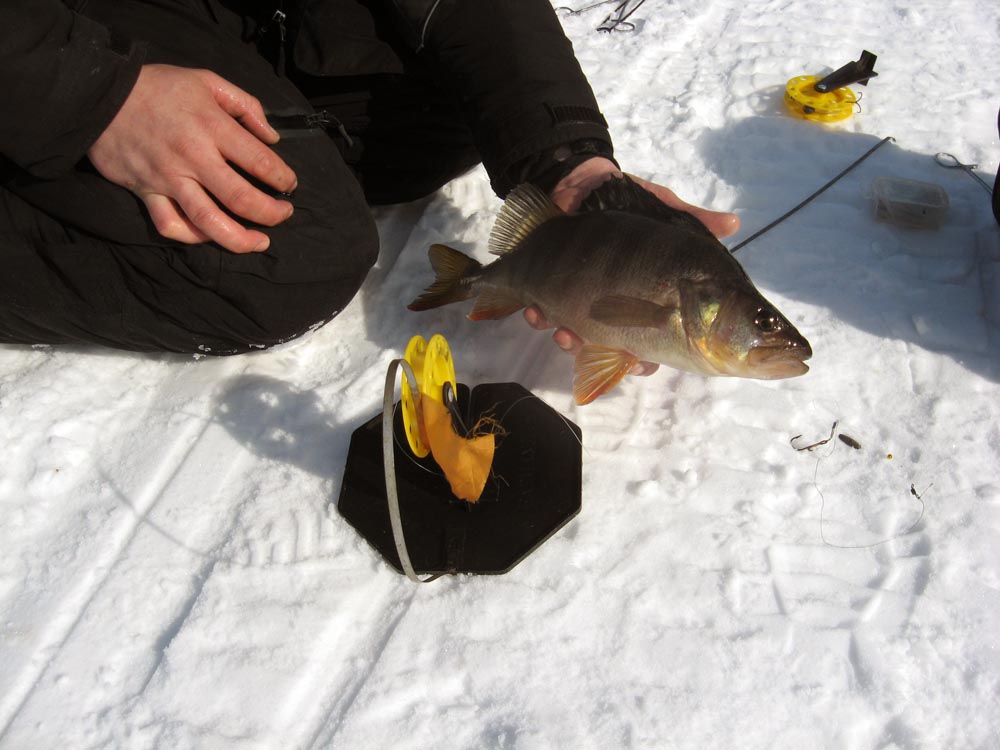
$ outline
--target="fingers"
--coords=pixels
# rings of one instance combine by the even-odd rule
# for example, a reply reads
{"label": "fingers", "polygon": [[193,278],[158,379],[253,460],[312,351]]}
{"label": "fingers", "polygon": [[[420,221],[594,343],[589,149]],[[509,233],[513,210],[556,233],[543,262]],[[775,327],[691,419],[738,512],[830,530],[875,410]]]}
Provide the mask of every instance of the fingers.
{"label": "fingers", "polygon": [[659,368],[659,364],[645,361],[640,361],[629,370],[629,375],[640,377],[646,377],[656,372]]}
{"label": "fingers", "polygon": [[583,341],[570,330],[562,327],[556,329],[551,338],[559,348],[568,353],[574,356],[578,355],[583,346]]}
{"label": "fingers", "polygon": [[725,212],[718,212],[700,208],[691,211],[717,238],[722,239],[730,236],[738,231],[740,227],[740,219],[736,214]]}
{"label": "fingers", "polygon": [[228,114],[241,122],[244,127],[260,140],[269,144],[277,143],[280,137],[277,131],[269,125],[259,100],[235,85],[210,71],[202,70],[198,72],[213,94],[220,107]]}
{"label": "fingers", "polygon": [[[556,329],[552,336],[553,340],[559,348],[575,356],[583,346],[583,341],[569,329],[561,327]],[[537,330],[545,330],[554,326],[547,320],[541,310],[535,305],[525,308],[523,316],[528,324]]]}
{"label": "fingers", "polygon": [[292,193],[297,185],[297,179],[293,170],[271,149],[233,123],[231,127],[227,127],[217,140],[222,154],[226,159],[262,182],[282,193]]}
{"label": "fingers", "polygon": [[[612,177],[618,177],[622,174],[612,162],[602,157],[595,157],[580,164],[553,188],[551,196],[554,202],[568,214],[577,210],[585,197],[593,190]],[[719,238],[723,238],[733,234],[739,229],[739,219],[735,214],[708,210],[688,203],[682,200],[670,189],[630,174],[629,177],[669,206],[691,213]]]}
{"label": "fingers", "polygon": [[223,113],[213,135],[219,154],[199,159],[200,171],[193,176],[200,185],[189,185],[178,198],[178,203],[196,229],[228,250],[239,253],[263,251],[269,246],[269,238],[259,231],[248,229],[232,219],[207,195],[206,191],[237,217],[265,226],[274,226],[288,219],[294,213],[292,204],[265,194],[232,168],[228,162],[277,191],[290,194],[298,185],[295,173],[267,144],[279,141],[278,133],[268,124],[260,102],[254,97],[210,71],[198,71]]}
{"label": "fingers", "polygon": [[[268,124],[260,102],[254,97],[210,71],[198,71],[223,113],[229,117],[220,121],[214,137],[222,157],[258,180],[280,192],[290,193],[298,186],[295,172],[267,145],[279,141],[278,133]],[[195,177],[224,206],[237,216],[263,226],[274,226],[288,219],[294,211],[291,203],[273,198],[256,188],[223,161],[216,158],[203,161],[203,171]],[[204,202],[203,196],[190,193],[181,206],[197,205],[198,216],[189,214],[192,223],[221,245],[234,252],[248,252],[267,248],[266,235],[242,227],[216,207]]]}
{"label": "fingers", "polygon": [[214,164],[209,163],[209,167],[198,177],[199,182],[228,209],[236,215],[255,223],[266,226],[274,226],[288,219],[293,213],[292,203],[270,197],[254,186],[221,160]]}
{"label": "fingers", "polygon": [[[555,330],[552,336],[554,343],[562,350],[573,356],[578,355],[584,344],[583,340],[569,329],[561,327]],[[553,327],[538,307],[533,305],[526,308],[523,315],[529,325],[537,330],[543,330]],[[630,369],[629,374],[637,376],[647,376],[656,372],[659,368],[658,364],[645,361],[640,361]]]}
{"label": "fingers", "polygon": [[208,236],[196,228],[180,211],[174,201],[164,195],[158,194],[149,194],[142,197],[154,225],[159,233],[166,238],[189,244],[195,244],[208,241]]}
{"label": "fingers", "polygon": [[[229,120],[223,120],[216,135],[216,142],[224,159],[279,192],[290,193],[297,187],[297,178],[293,170],[272,150],[264,144],[278,142],[278,134],[267,122],[262,107],[257,99],[224,79],[208,71],[201,71],[223,113],[238,120],[242,127]],[[199,176],[203,185],[231,212],[252,222],[266,226],[274,226],[288,219],[294,211],[290,202],[275,199],[262,192],[224,163],[216,162],[209,171]],[[225,217],[212,214],[207,218],[232,236],[230,223]],[[248,241],[244,235],[237,245],[245,248]]]}
{"label": "fingers", "polygon": [[528,324],[537,330],[543,330],[552,327],[548,322],[539,308],[533,305],[524,309],[523,316]]}
{"label": "fingers", "polygon": [[259,231],[245,228],[226,214],[195,180],[186,180],[184,184],[177,189],[176,202],[180,210],[194,228],[202,233],[210,240],[235,253],[259,252],[267,249],[270,243],[269,237]]}
{"label": "fingers", "polygon": [[[269,238],[260,231],[248,229],[228,216],[196,180],[188,178],[180,178],[179,183],[173,190],[174,198],[160,193],[149,192],[140,194],[160,235],[189,245],[213,240],[229,251],[239,253],[266,251],[270,243]],[[265,195],[223,164],[217,174],[210,174],[202,181],[223,204],[238,215],[246,217],[259,224],[274,225],[288,218],[293,210],[291,204],[273,199]]]}
{"label": "fingers", "polygon": [[167,238],[186,243],[214,241],[229,251],[242,253],[267,249],[270,240],[260,231],[240,225],[247,222],[271,227],[289,218],[293,209],[289,202],[273,198],[251,182],[256,180],[283,193],[296,188],[296,175],[268,145],[278,142],[278,134],[268,125],[260,101],[210,71],[153,64],[143,66],[134,87],[115,117],[86,152],[93,165],[103,177],[141,196],[158,231]]}
{"label": "fingers", "polygon": [[630,174],[629,177],[669,206],[692,214],[697,218],[714,234],[721,239],[733,234],[739,229],[740,223],[739,217],[732,213],[714,211],[693,205],[682,200],[673,191],[668,188]]}
{"label": "fingers", "polygon": [[602,184],[613,177],[621,177],[622,173],[611,161],[603,157],[594,157],[583,162],[575,168],[552,189],[551,197],[554,203],[567,213],[574,213],[589,193]]}

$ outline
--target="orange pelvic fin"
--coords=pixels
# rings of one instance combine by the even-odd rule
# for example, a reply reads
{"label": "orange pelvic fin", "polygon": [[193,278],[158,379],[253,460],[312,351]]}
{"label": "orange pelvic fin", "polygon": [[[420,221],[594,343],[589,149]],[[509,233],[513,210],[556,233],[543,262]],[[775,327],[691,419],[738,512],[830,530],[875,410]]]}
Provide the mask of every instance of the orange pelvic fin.
{"label": "orange pelvic fin", "polygon": [[613,389],[639,360],[636,356],[627,351],[592,345],[585,345],[575,360],[574,396],[577,404],[584,405]]}

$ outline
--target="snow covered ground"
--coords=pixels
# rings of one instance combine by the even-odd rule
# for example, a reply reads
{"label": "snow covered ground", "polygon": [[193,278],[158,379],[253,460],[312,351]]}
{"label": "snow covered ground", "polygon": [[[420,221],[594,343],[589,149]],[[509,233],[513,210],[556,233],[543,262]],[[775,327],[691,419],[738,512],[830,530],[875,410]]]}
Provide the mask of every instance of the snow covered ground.
{"label": "snow covered ground", "polygon": [[[740,213],[744,225],[733,244],[794,205],[886,135],[896,139],[811,205],[737,255],[760,287],[811,341],[815,354],[805,378],[770,382],[706,378],[663,369],[581,409],[571,404],[571,360],[518,320],[472,324],[459,305],[417,315],[402,306],[429,280],[426,247],[444,240],[486,259],[485,239],[499,205],[481,171],[465,176],[428,201],[381,212],[384,251],[361,295],[333,324],[281,350],[227,359],[143,356],[91,349],[0,347],[0,748],[1000,748],[1000,297],[1000,239],[984,190],[965,174],[935,165],[935,152],[952,152],[992,182],[1000,152],[996,129],[1000,6],[988,2],[722,1],[703,3],[650,0],[635,14],[636,33],[603,35],[593,30],[613,5],[563,19],[611,124],[623,167],[672,187],[690,201]],[[503,577],[450,577],[418,588],[384,564],[341,518],[335,508],[351,431],[378,411],[386,366],[415,332],[448,337],[464,383],[519,381],[582,427],[585,441],[582,514]],[[826,72],[858,57],[863,47],[880,55],[858,115],[838,127],[802,122],[785,115],[780,90],[792,75]],[[939,183],[951,197],[949,220],[938,230],[914,231],[874,220],[867,191],[880,174]],[[832,423],[863,446],[855,451],[837,439],[809,453],[789,445],[828,437]]]}

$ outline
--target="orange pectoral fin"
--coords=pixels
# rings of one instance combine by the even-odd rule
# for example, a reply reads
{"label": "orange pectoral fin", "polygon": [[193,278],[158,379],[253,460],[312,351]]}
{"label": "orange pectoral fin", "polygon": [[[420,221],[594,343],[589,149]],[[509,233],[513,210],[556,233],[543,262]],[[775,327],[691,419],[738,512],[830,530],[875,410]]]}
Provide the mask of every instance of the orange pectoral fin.
{"label": "orange pectoral fin", "polygon": [[609,295],[595,301],[590,307],[589,314],[592,319],[610,326],[639,327],[659,328],[666,325],[675,309],[646,300],[620,295]]}
{"label": "orange pectoral fin", "polygon": [[577,404],[585,405],[614,388],[640,359],[627,351],[592,345],[584,345],[576,359],[574,385],[574,396]]}

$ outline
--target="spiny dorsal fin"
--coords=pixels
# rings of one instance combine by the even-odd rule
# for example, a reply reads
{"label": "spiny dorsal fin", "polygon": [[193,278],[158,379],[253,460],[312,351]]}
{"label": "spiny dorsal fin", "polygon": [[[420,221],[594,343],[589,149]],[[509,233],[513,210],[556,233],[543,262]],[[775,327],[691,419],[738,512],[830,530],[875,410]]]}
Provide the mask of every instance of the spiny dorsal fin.
{"label": "spiny dorsal fin", "polygon": [[510,252],[516,247],[539,226],[552,218],[565,215],[563,211],[540,189],[528,182],[517,187],[508,195],[491,232],[489,240],[489,252],[495,255],[503,255]]}
{"label": "spiny dorsal fin", "polygon": [[636,356],[626,351],[588,344],[583,347],[577,356],[575,365],[574,394],[576,403],[580,405],[588,404],[599,396],[613,389],[639,360]]}
{"label": "spiny dorsal fin", "polygon": [[593,302],[589,311],[589,316],[595,321],[612,326],[661,328],[668,323],[674,311],[669,308],[650,301],[622,295],[608,295]]}

